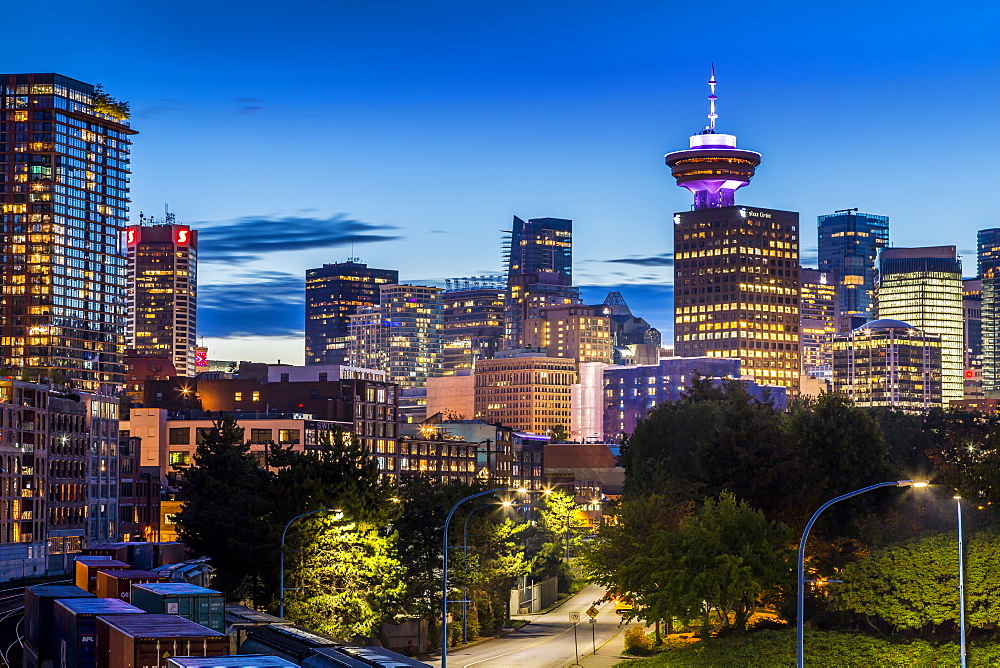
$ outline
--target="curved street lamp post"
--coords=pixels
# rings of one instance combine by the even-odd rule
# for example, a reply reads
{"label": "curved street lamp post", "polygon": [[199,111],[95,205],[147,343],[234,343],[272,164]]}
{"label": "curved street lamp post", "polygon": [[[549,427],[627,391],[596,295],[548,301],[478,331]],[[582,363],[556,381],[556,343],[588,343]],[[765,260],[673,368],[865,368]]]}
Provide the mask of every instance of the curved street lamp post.
{"label": "curved street lamp post", "polygon": [[800,541],[798,553],[797,578],[797,633],[796,637],[797,651],[797,668],[804,668],[804,555],[809,533],[813,525],[823,511],[835,503],[864,493],[878,488],[894,486],[899,487],[925,487],[929,483],[920,481],[908,480],[901,480],[875,484],[837,497],[826,502],[812,515],[805,528]]}

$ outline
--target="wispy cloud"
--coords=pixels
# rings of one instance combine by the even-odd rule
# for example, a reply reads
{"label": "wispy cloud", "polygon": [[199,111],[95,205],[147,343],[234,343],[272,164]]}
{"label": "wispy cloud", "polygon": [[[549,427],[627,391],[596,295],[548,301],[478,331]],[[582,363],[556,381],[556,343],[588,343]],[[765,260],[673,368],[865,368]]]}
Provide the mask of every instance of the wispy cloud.
{"label": "wispy cloud", "polygon": [[258,98],[236,98],[235,102],[240,105],[239,109],[235,112],[238,114],[249,114],[264,110],[266,101]]}
{"label": "wispy cloud", "polygon": [[610,263],[628,264],[638,266],[644,266],[648,267],[655,266],[673,266],[674,260],[672,253],[666,253],[656,256],[637,257],[635,256],[608,260],[604,261]]}
{"label": "wispy cloud", "polygon": [[244,335],[269,336],[302,336],[304,328],[304,277],[282,272],[263,272],[237,274],[233,277],[234,283],[199,285],[198,325],[199,333],[211,337],[230,337]]}
{"label": "wispy cloud", "polygon": [[161,99],[150,105],[137,110],[133,113],[133,117],[140,120],[147,120],[174,111],[180,110],[190,106],[186,103],[172,99]]}
{"label": "wispy cloud", "polygon": [[199,229],[200,261],[205,262],[218,262],[235,263],[246,262],[277,252],[323,249],[394,240],[401,237],[386,231],[398,229],[392,226],[371,224],[347,218],[341,214],[326,219],[303,217],[243,217],[227,223],[201,223],[194,225]]}

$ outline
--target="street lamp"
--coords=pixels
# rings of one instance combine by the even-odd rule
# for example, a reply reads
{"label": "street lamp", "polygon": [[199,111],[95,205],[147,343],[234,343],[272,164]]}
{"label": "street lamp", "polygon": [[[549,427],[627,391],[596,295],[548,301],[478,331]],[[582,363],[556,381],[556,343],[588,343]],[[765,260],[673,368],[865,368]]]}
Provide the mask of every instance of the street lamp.
{"label": "street lamp", "polygon": [[961,668],[966,668],[966,637],[965,614],[964,572],[963,553],[963,530],[962,519],[961,496],[956,495],[953,497],[956,501],[958,522],[958,554],[959,576],[959,594],[960,616],[960,662]]}
{"label": "street lamp", "polygon": [[292,523],[303,517],[322,512],[332,512],[338,514],[343,515],[343,511],[339,509],[321,508],[297,515],[288,521],[283,530],[281,538],[280,557],[279,586],[279,617],[284,619],[284,585],[285,541],[287,532]]}
{"label": "street lamp", "polygon": [[447,658],[447,616],[448,570],[449,530],[452,517],[458,508],[466,501],[486,495],[511,491],[509,488],[496,488],[467,496],[458,501],[451,509],[446,518],[443,535],[443,556],[441,624],[442,629],[441,656],[441,668],[446,668]]}
{"label": "street lamp", "polygon": [[924,481],[901,480],[875,484],[834,498],[826,502],[812,515],[805,528],[800,541],[798,553],[797,580],[797,633],[796,637],[797,649],[797,668],[804,668],[804,555],[809,533],[813,525],[823,511],[835,503],[878,488],[891,486],[925,488],[928,483]]}
{"label": "street lamp", "polygon": [[[468,555],[468,528],[469,520],[474,513],[485,508],[491,508],[491,505],[478,506],[466,514],[463,529],[463,546],[467,563]],[[463,642],[468,642],[467,630],[468,590],[467,586],[463,586]],[[504,508],[509,508],[514,505],[512,501],[508,500],[504,500],[499,505]]]}

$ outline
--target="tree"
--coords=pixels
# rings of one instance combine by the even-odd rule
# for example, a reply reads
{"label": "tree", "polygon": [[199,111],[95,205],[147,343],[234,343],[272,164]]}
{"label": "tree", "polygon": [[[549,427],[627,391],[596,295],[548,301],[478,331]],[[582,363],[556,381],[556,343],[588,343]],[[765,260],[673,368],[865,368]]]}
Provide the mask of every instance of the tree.
{"label": "tree", "polygon": [[196,448],[194,465],[185,471],[179,485],[179,497],[183,503],[176,519],[180,538],[195,552],[210,557],[215,570],[214,584],[232,599],[250,598],[258,606],[272,601],[273,585],[268,586],[268,575],[276,573],[277,563],[272,510],[268,496],[271,478],[260,466],[243,441],[243,431],[232,417],[223,417],[201,433],[202,441]]}
{"label": "tree", "polygon": [[[836,608],[862,616],[874,626],[885,624],[895,631],[957,625],[959,616],[958,597],[957,543],[955,533],[949,532],[906,541],[877,551],[867,558],[845,568],[840,575],[844,582],[832,590],[831,598]],[[992,625],[1000,615],[1000,581],[995,577],[1000,565],[1000,536],[991,532],[982,532],[966,541],[966,599],[967,623],[974,627]]]}
{"label": "tree", "polygon": [[556,443],[565,441],[571,437],[564,424],[555,424],[550,433],[550,443]]}
{"label": "tree", "polygon": [[535,576],[546,577],[559,576],[560,591],[568,592],[572,582],[572,574],[567,562],[572,546],[579,542],[579,532],[584,523],[575,511],[575,497],[562,491],[553,491],[543,497],[538,508],[537,537],[541,544],[531,558],[531,571]]}
{"label": "tree", "polygon": [[369,522],[352,522],[336,516],[327,516],[306,520],[304,529],[298,532],[292,547],[297,548],[298,558],[289,569],[289,581],[295,585],[287,594],[288,618],[308,628],[339,637],[370,636],[378,624],[390,617],[387,612],[403,595],[405,588],[402,579],[403,569],[395,550],[396,536]]}

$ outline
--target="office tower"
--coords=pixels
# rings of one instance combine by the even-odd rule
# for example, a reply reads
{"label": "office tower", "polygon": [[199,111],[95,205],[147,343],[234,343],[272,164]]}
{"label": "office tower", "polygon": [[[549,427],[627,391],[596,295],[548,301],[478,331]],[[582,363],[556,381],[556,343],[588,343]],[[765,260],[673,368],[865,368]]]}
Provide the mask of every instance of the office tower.
{"label": "office tower", "polygon": [[797,388],[800,371],[799,332],[799,234],[797,213],[768,209],[734,206],[735,190],[748,184],[760,160],[759,153],[736,149],[736,137],[715,132],[715,76],[712,72],[709,125],[703,132],[690,138],[690,149],[667,154],[665,159],[678,185],[691,191],[694,197],[693,210],[674,214],[675,353],[683,357],[739,357],[744,376],[763,384]]}
{"label": "office tower", "polygon": [[879,252],[888,245],[889,217],[857,212],[857,209],[847,209],[818,217],[818,258],[820,271],[836,273],[840,289],[838,312],[838,332],[851,331],[853,317],[865,323],[875,317],[874,295],[876,278],[876,264]]}
{"label": "office tower", "polygon": [[365,264],[350,259],[345,263],[324,264],[322,268],[310,269],[306,272],[305,358],[306,364],[346,364],[349,352],[349,318],[363,308],[379,305],[379,290],[382,285],[398,284],[398,271],[370,268]]}
{"label": "office tower", "polygon": [[982,390],[987,397],[994,398],[1000,397],[1000,228],[994,228],[979,231],[977,237],[978,245],[978,270],[981,281],[981,325],[982,347]]}
{"label": "office tower", "polygon": [[3,116],[0,131],[0,168],[5,179],[0,200],[0,226],[4,238],[0,270],[4,293],[0,307],[0,366],[24,368],[33,375],[71,381],[84,391],[122,382],[122,356],[125,334],[125,259],[120,250],[120,230],[128,224],[130,135],[137,134],[127,126],[128,108],[92,85],[51,73],[0,75]]}
{"label": "office tower", "polygon": [[614,291],[608,293],[604,303],[611,311],[610,315],[614,364],[655,364],[659,356],[659,349],[662,342],[661,333],[642,318],[634,315],[620,292]]}
{"label": "office tower", "polygon": [[848,396],[860,407],[889,407],[912,411],[923,411],[942,405],[942,336],[922,331],[905,322],[891,319],[880,319],[868,323],[848,333],[835,335],[834,342],[833,383],[834,392]]}
{"label": "office tower", "polygon": [[175,224],[173,214],[167,214],[165,221],[160,223],[140,215],[140,224],[126,229],[127,268],[128,344],[137,357],[163,357],[170,360],[179,374],[189,377],[195,376],[196,321],[197,307],[197,258],[198,232],[185,225]]}
{"label": "office tower", "polygon": [[969,399],[983,396],[983,345],[982,322],[982,279],[963,279],[964,344],[964,398]]}
{"label": "office tower", "polygon": [[443,371],[445,375],[453,375],[460,371],[473,369],[478,359],[491,359],[502,346],[504,326],[505,282],[501,277],[466,278],[446,281],[446,289],[441,295],[443,307]]}
{"label": "office tower", "polygon": [[602,304],[593,306],[579,305],[552,306],[539,310],[538,316],[525,320],[523,341],[525,348],[544,350],[547,357],[574,358],[578,363],[595,362],[611,363],[613,353],[610,314],[611,308]]}
{"label": "office tower", "polygon": [[899,320],[926,333],[941,336],[941,374],[942,400],[946,406],[952,400],[961,400],[964,394],[963,288],[960,261],[957,257],[955,245],[917,248],[892,248],[884,250],[880,255],[877,291],[877,309],[879,318]]}
{"label": "office tower", "polygon": [[538,353],[500,353],[496,359],[480,361],[475,371],[475,399],[476,419],[497,423],[521,431],[547,436],[557,425],[561,425],[568,431],[571,424],[571,387],[577,380],[575,359],[545,357]]}
{"label": "office tower", "polygon": [[419,388],[424,386],[427,378],[442,375],[443,336],[441,290],[435,287],[407,285],[380,285],[379,306],[365,307],[349,318],[350,358],[352,366],[388,371],[389,380],[404,388]]}
{"label": "office tower", "polygon": [[579,289],[572,286],[572,220],[552,218],[541,218],[525,221],[515,216],[510,236],[506,238],[507,264],[507,290],[505,300],[504,346],[507,351],[524,347],[524,321],[538,316],[541,309],[549,306],[580,303]]}
{"label": "office tower", "polygon": [[800,285],[801,297],[800,312],[801,322],[800,329],[803,373],[817,379],[830,380],[832,372],[832,339],[836,331],[837,315],[839,303],[839,288],[836,273],[803,268],[800,271]]}

